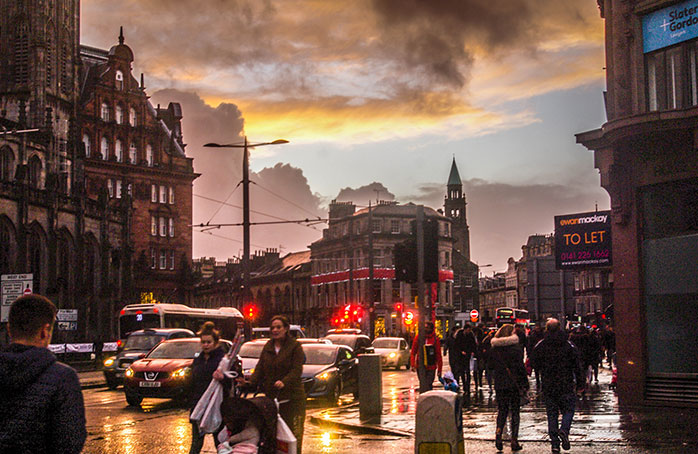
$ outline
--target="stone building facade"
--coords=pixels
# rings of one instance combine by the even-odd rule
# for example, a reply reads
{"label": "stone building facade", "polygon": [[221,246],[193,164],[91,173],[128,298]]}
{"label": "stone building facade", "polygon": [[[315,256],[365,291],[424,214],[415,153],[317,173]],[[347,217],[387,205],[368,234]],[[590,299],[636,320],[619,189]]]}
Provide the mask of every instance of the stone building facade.
{"label": "stone building facade", "polygon": [[594,152],[594,166],[600,171],[601,185],[610,195],[613,226],[613,293],[618,361],[618,393],[622,404],[698,405],[698,357],[693,316],[698,305],[698,262],[695,258],[698,251],[698,134],[698,42],[695,23],[698,19],[696,1],[654,0],[598,0],[605,26],[606,54],[606,89],[604,93],[607,121],[598,129],[577,134],[577,141]]}

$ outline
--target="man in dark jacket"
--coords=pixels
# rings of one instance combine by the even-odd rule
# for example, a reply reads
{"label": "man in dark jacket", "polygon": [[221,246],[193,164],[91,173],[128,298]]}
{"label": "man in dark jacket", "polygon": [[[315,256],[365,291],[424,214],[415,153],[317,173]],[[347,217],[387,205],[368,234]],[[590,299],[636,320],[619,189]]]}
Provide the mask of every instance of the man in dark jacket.
{"label": "man in dark jacket", "polygon": [[[541,369],[541,380],[548,421],[548,431],[551,441],[553,453],[560,453],[560,446],[567,451],[570,447],[569,433],[573,417],[576,400],[575,390],[580,393],[585,387],[585,377],[582,371],[579,353],[575,345],[568,341],[567,336],[561,329],[558,319],[550,319],[546,324],[546,333],[544,339],[537,344],[533,350],[531,359],[534,368]],[[558,428],[558,420],[561,413],[562,420]]]}
{"label": "man in dark jacket", "polygon": [[463,388],[463,392],[467,395],[470,391],[471,369],[471,359],[475,353],[477,348],[477,341],[471,327],[466,325],[456,338],[457,347],[460,351],[463,362],[464,381]]}
{"label": "man in dark jacket", "polygon": [[57,309],[47,298],[37,295],[30,295],[19,298],[12,304],[9,314],[9,331],[12,342],[0,352],[0,437],[0,453],[12,452],[37,454],[48,453],[74,454],[81,452],[86,436],[84,405],[79,381],[75,370],[57,361],[55,356],[47,349],[51,339]]}

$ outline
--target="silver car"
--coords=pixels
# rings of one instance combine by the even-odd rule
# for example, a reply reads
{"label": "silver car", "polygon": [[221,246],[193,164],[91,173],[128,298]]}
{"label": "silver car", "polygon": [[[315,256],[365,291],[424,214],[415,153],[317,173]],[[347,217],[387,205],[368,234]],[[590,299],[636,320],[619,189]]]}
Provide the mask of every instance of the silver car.
{"label": "silver car", "polygon": [[394,367],[398,369],[402,366],[409,370],[410,362],[410,351],[406,342],[405,339],[397,337],[379,337],[374,340],[372,344],[376,354],[381,355],[381,363],[383,367]]}

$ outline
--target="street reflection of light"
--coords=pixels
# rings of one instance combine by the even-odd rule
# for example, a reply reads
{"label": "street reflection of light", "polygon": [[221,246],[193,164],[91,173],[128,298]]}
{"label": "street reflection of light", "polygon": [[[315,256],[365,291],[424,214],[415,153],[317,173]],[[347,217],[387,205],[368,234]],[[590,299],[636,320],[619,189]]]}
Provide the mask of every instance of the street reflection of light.
{"label": "street reflection of light", "polygon": [[175,433],[175,440],[177,445],[177,449],[182,452],[186,452],[189,448],[190,441],[188,437],[191,431],[191,425],[187,419],[183,418],[178,420],[174,431]]}
{"label": "street reflection of light", "polygon": [[322,446],[324,447],[328,447],[330,446],[331,438],[331,434],[328,432],[323,432],[321,436]]}

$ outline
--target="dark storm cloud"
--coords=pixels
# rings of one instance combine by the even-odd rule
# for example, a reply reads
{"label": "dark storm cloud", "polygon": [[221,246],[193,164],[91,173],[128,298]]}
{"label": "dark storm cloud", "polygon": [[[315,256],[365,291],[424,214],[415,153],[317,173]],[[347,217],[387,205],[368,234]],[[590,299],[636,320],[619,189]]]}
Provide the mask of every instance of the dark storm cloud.
{"label": "dark storm cloud", "polygon": [[[470,229],[472,259],[484,263],[492,263],[496,271],[506,268],[506,261],[508,257],[520,258],[522,245],[526,243],[529,234],[548,234],[554,231],[553,219],[555,215],[588,211],[593,211],[597,202],[599,210],[608,209],[609,201],[607,193],[597,186],[588,185],[581,188],[552,184],[544,184],[518,185],[490,182],[478,179],[465,180],[463,188],[467,203],[467,218]],[[434,184],[420,187],[416,195],[406,198],[433,208],[442,208],[445,191],[442,184]]]}
{"label": "dark storm cloud", "polygon": [[395,200],[395,195],[390,192],[382,183],[374,182],[373,183],[356,188],[349,188],[351,187],[342,188],[335,199],[341,202],[351,201],[358,205],[368,205],[369,201],[375,204],[379,200],[383,200],[390,201]]}

